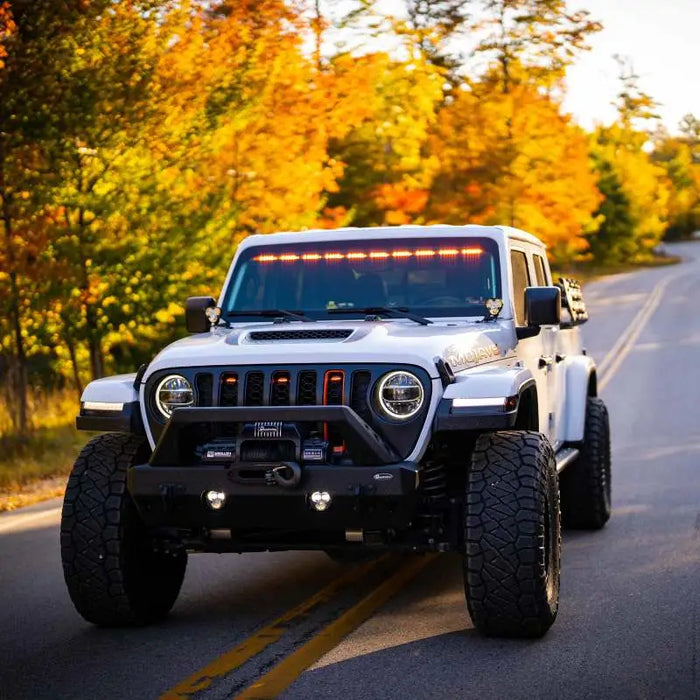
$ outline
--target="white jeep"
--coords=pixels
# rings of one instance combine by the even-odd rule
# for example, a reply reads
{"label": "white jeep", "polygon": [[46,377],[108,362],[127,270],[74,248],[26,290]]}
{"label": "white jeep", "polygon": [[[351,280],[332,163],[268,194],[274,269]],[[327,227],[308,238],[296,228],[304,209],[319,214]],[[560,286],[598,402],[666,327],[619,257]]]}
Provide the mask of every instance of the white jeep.
{"label": "white jeep", "polygon": [[326,230],[251,236],[239,246],[218,299],[197,296],[186,301],[186,323],[191,336],[169,345],[137,373],[93,381],[83,393],[77,428],[107,433],[93,438],[79,455],[67,485],[61,527],[62,563],[71,599],[84,618],[99,625],[141,624],[164,617],[175,602],[184,576],[188,552],[244,552],[317,548],[345,561],[378,550],[461,552],[463,559],[466,600],[475,627],[488,636],[542,636],[552,624],[558,609],[561,541],[560,522],[575,528],[601,529],[610,516],[610,448],[607,410],[597,395],[596,367],[582,349],[578,326],[587,316],[579,286],[569,279],[553,285],[543,243],[530,234],[508,227],[458,226]]}

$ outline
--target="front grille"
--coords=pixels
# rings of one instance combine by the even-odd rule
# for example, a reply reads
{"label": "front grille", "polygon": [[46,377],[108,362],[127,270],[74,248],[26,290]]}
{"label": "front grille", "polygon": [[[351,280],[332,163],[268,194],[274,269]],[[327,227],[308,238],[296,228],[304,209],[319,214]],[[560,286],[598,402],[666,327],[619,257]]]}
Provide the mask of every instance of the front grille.
{"label": "front grille", "polygon": [[[426,393],[425,411],[413,420],[403,423],[387,421],[373,406],[372,389],[383,375],[404,367],[393,364],[324,366],[306,365],[275,366],[197,367],[177,369],[195,386],[196,405],[216,407],[348,405],[403,457],[407,456],[418,438],[429,405],[430,379],[420,368],[404,366],[420,376]],[[200,425],[205,438],[236,436],[241,426],[234,423],[225,423],[208,432],[205,424]],[[154,409],[150,409],[149,422],[155,441],[159,438],[166,423]],[[317,427],[333,445],[342,448],[343,442],[334,426],[325,424]],[[174,369],[154,373],[147,381],[146,393],[152,396],[159,381]],[[207,441],[197,436],[198,445]]]}
{"label": "front grille", "polygon": [[317,330],[295,330],[273,331],[253,331],[248,334],[247,338],[252,341],[261,342],[267,342],[291,340],[342,340],[347,338],[353,333],[353,329],[321,329]]}

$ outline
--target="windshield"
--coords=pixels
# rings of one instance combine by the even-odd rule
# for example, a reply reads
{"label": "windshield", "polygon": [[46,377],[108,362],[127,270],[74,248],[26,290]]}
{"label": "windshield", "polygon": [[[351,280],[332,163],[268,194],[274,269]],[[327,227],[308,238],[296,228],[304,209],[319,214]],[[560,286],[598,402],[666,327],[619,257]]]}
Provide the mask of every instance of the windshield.
{"label": "windshield", "polygon": [[486,314],[485,300],[501,297],[501,292],[497,243],[490,238],[440,238],[296,243],[276,246],[251,247],[243,253],[236,266],[224,299],[223,316],[231,315],[231,320],[249,320],[244,312],[250,311],[250,320],[256,319],[255,312],[280,309],[301,313],[312,319],[339,318],[336,311],[343,308],[351,318],[354,308],[361,317],[363,309],[383,307],[407,310],[427,317],[481,316]]}

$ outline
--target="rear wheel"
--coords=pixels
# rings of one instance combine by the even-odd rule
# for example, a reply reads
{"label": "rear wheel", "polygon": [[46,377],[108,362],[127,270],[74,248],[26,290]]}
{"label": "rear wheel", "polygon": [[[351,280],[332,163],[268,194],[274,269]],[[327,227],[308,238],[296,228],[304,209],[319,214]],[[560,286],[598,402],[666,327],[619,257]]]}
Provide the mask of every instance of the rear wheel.
{"label": "rear wheel", "polygon": [[606,406],[600,398],[590,396],[587,400],[584,439],[578,459],[560,474],[563,525],[569,528],[594,530],[603,528],[611,515],[611,461],[609,419]]}
{"label": "rear wheel", "polygon": [[183,549],[170,545],[145,527],[126,488],[126,475],[129,467],[147,461],[150,452],[145,439],[125,434],[105,434],[92,439],[82,450],[70,475],[64,500],[61,523],[61,553],[65,578],[71,599],[79,613],[88,621],[103,626],[126,626],[147,624],[165,617],[178,596],[186,568],[187,554]]}
{"label": "rear wheel", "polygon": [[552,448],[544,435],[527,431],[506,431],[480,435],[474,449],[466,487],[464,577],[467,604],[474,626],[484,635],[508,637],[538,637],[544,634],[554,622],[558,610],[561,547],[559,495],[555,462]]}

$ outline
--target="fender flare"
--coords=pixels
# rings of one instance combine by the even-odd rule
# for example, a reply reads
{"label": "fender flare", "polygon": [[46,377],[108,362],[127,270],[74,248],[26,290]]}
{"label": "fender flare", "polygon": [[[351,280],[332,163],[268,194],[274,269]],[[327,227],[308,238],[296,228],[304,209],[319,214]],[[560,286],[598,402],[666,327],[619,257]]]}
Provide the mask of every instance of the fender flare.
{"label": "fender flare", "polygon": [[90,382],[85,388],[81,397],[80,413],[76,418],[76,429],[83,430],[105,432],[122,432],[137,435],[145,434],[141,417],[138,392],[135,386],[137,373],[131,373],[104,378]]}
{"label": "fender flare", "polygon": [[[581,355],[568,359],[566,363],[565,390],[566,388],[564,433],[563,440],[568,443],[582,441],[584,437],[586,409],[588,395],[597,395],[597,380],[595,363],[590,357]],[[588,392],[593,377],[592,393]]]}
{"label": "fender flare", "polygon": [[[516,422],[520,397],[535,386],[535,380],[530,371],[523,367],[492,367],[464,372],[457,375],[454,383],[447,386],[439,403],[434,422],[434,431],[499,430],[513,428]],[[455,400],[464,399],[467,405],[461,406],[455,405]]]}

